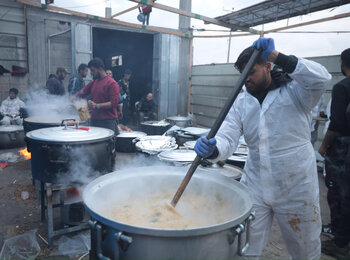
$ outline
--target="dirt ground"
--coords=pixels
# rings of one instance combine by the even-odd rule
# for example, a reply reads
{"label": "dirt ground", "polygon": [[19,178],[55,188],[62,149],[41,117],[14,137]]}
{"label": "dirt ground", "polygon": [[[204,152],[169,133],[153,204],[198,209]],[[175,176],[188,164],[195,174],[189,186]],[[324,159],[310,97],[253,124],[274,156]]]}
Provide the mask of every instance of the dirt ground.
{"label": "dirt ground", "polygon": [[[0,248],[2,248],[4,240],[31,230],[36,229],[42,237],[46,238],[46,225],[40,221],[40,207],[39,200],[36,199],[36,195],[34,187],[32,183],[30,166],[29,161],[21,159],[17,162],[11,163],[4,170],[0,171]],[[276,221],[274,220],[269,242],[262,255],[261,259],[290,259],[288,254]],[[323,176],[319,174],[320,191],[321,211],[323,223],[329,223],[329,211],[326,199],[326,188],[324,184]],[[48,259],[50,253],[57,249],[50,250],[39,238],[38,240],[41,250],[40,254],[36,259]],[[117,164],[126,160],[126,159],[135,160],[132,155],[124,154],[117,154]],[[26,201],[21,198],[21,191],[29,191],[29,197]],[[0,154],[7,152],[13,152],[17,154],[19,149],[12,149],[10,150],[1,150]],[[321,259],[333,259],[333,258],[323,255]]]}

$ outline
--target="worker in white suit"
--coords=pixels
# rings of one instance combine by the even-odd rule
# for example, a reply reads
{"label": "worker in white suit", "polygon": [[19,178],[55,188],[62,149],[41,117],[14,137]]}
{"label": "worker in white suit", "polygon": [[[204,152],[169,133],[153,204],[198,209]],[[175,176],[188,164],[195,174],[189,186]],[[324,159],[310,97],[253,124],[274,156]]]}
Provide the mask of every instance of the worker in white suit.
{"label": "worker in white suit", "polygon": [[8,125],[12,124],[17,125],[22,125],[23,120],[20,116],[20,108],[21,108],[25,106],[24,102],[17,97],[18,93],[18,89],[12,87],[9,91],[9,96],[1,103],[0,112],[3,117],[1,121],[0,120],[0,124],[4,125]]}
{"label": "worker in white suit", "polygon": [[[293,259],[319,259],[321,251],[320,235],[321,227],[319,200],[319,190],[315,154],[310,141],[310,126],[312,118],[311,110],[318,102],[331,76],[323,66],[317,63],[293,56],[287,56],[275,50],[273,39],[265,38],[260,38],[254,42],[254,46],[263,50],[261,56],[250,73],[241,92],[238,96],[215,138],[208,140],[204,137],[198,139],[195,146],[197,154],[212,161],[225,160],[235,151],[239,138],[243,134],[249,149],[248,156],[241,181],[249,190],[253,200],[253,210],[256,214],[256,219],[251,222],[250,245],[245,254],[245,258],[259,258],[268,241],[273,218],[276,217],[289,253]],[[235,65],[238,70],[242,72],[253,52],[253,47],[249,47],[241,53]],[[283,69],[272,73],[271,68],[271,61]]]}

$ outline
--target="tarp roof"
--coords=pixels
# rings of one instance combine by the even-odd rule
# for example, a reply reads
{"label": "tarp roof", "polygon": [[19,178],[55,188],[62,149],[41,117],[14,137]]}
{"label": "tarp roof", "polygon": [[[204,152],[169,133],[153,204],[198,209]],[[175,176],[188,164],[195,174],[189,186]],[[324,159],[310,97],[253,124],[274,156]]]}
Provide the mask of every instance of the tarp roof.
{"label": "tarp roof", "polygon": [[280,20],[310,13],[350,3],[350,0],[268,0],[260,3],[231,13],[223,16],[216,17],[218,20],[235,25],[240,26],[246,27],[250,27]]}

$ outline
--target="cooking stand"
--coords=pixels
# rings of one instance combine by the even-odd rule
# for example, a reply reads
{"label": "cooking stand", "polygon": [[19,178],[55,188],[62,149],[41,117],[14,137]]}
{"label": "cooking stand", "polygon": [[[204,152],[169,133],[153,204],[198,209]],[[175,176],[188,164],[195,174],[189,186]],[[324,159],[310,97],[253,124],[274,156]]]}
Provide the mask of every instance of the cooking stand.
{"label": "cooking stand", "polygon": [[67,227],[60,229],[54,230],[54,218],[53,209],[58,207],[62,207],[65,205],[61,197],[60,203],[54,205],[53,200],[54,194],[59,193],[64,189],[61,184],[54,184],[50,183],[40,182],[41,187],[40,191],[41,205],[41,221],[44,222],[46,217],[45,216],[47,211],[47,232],[48,244],[49,248],[53,248],[53,238],[57,236],[74,232],[82,230],[88,229],[89,227],[88,223],[83,223],[79,225],[71,227]]}

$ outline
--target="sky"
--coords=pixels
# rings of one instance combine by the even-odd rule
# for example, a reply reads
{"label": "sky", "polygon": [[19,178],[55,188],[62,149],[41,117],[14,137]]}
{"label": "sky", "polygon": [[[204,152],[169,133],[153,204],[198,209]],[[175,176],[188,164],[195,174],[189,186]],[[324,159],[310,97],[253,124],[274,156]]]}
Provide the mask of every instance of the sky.
{"label": "sky", "polygon": [[[301,57],[312,57],[319,56],[338,55],[345,49],[350,47],[350,18],[344,18],[333,21],[325,22],[307,26],[299,27],[284,31],[284,33],[276,33],[266,34],[265,37],[269,37],[275,39],[275,46],[277,50],[286,54],[292,54]],[[227,63],[229,38],[220,38],[208,39],[198,38],[193,41],[194,50],[193,53],[193,65],[201,64],[222,63]],[[112,8],[112,14],[114,14],[136,5],[136,3],[126,0],[55,0],[55,5],[61,7],[77,11],[100,16],[105,16],[105,6]],[[236,11],[251,5],[261,2],[261,0],[253,0],[249,1],[241,0],[192,0],[192,12],[213,18]],[[333,16],[342,13],[350,12],[350,4],[343,6],[276,22],[264,25],[265,30]],[[150,25],[176,29],[178,26],[178,15],[176,14],[153,8],[150,18]],[[251,45],[259,36],[232,37],[231,44],[229,62],[234,62],[242,50]],[[196,29],[217,30],[226,30],[226,28],[213,25],[205,25],[204,22],[196,19],[191,19],[191,26]],[[140,24],[137,20],[138,10],[134,10],[115,18],[123,21]],[[179,0],[157,0],[157,3],[179,8]],[[217,35],[222,32],[200,32],[194,31],[194,35]],[[330,31],[347,31],[347,33],[323,33]],[[285,33],[301,31],[308,33]],[[255,29],[261,30],[262,26],[255,27]],[[312,32],[324,32],[322,33],[310,33]]]}

